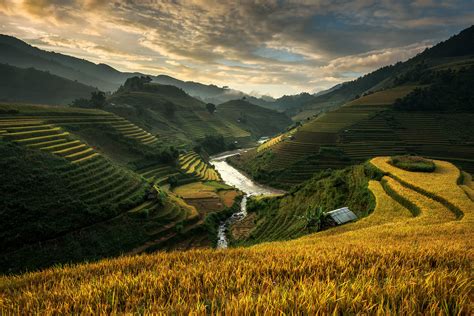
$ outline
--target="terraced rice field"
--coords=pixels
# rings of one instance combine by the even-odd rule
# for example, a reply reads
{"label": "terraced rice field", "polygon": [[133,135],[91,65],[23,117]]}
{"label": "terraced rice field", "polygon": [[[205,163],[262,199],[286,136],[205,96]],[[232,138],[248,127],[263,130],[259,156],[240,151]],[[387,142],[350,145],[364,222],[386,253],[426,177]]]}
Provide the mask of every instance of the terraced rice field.
{"label": "terraced rice field", "polygon": [[[404,95],[414,87],[410,86],[381,91],[355,100],[338,109],[321,115],[300,127],[291,138],[287,138],[271,146],[274,158],[262,168],[269,170],[283,170],[275,180],[285,185],[293,185],[310,178],[315,172],[329,168],[335,169],[362,162],[373,157],[411,153],[435,159],[449,160],[469,172],[474,172],[474,131],[470,126],[474,120],[474,115],[469,113],[457,114],[404,112],[391,109],[391,104],[395,99]],[[261,153],[257,150],[244,155],[251,161]],[[325,148],[340,152],[336,155],[329,155],[321,152]]]}
{"label": "terraced rice field", "polygon": [[[393,183],[398,182],[398,186],[414,192],[412,194],[420,196],[419,200],[414,198],[410,199],[418,208],[422,212],[434,212],[438,209],[443,209],[446,214],[440,216],[445,219],[450,218],[465,218],[466,221],[474,221],[474,218],[469,210],[474,209],[474,203],[457,183],[461,176],[461,171],[452,164],[448,162],[435,160],[436,170],[431,173],[417,173],[403,170],[389,164],[389,157],[378,157],[371,160],[372,164],[386,173],[389,181]],[[436,215],[430,213],[429,218],[436,218]],[[424,201],[425,200],[430,204],[416,204]],[[409,195],[406,193],[401,196]],[[437,214],[441,214],[440,210]]]}
{"label": "terraced rice field", "polygon": [[88,205],[117,205],[127,201],[135,201],[140,202],[143,198],[146,189],[144,181],[132,173],[116,166],[93,149],[56,125],[40,120],[11,118],[7,119],[2,118],[0,122],[0,137],[6,140],[12,141],[22,145],[61,157],[71,162],[68,169],[60,171],[62,176],[70,180],[70,190]]}
{"label": "terraced rice field", "polygon": [[186,203],[181,199],[170,193],[163,205],[155,201],[148,201],[140,205],[128,212],[132,217],[145,218],[144,227],[149,240],[144,244],[132,249],[127,253],[131,255],[146,252],[151,252],[163,248],[174,238],[179,237],[179,233],[176,228],[177,225],[182,225],[183,229],[181,232],[182,234],[202,224],[199,214],[195,207]]}
{"label": "terraced rice field", "polygon": [[[218,114],[211,115],[206,111],[194,111],[184,110],[182,111],[177,111],[176,118],[178,126],[184,130],[185,134],[190,135],[196,139],[201,139],[208,135],[219,134],[226,138],[247,138],[251,136],[250,133],[242,129],[230,121],[222,120],[217,117]],[[207,123],[203,125],[203,121]]]}
{"label": "terraced rice field", "polygon": [[158,138],[155,136],[132,123],[124,119],[120,121],[112,123],[111,126],[117,130],[121,134],[125,137],[137,140],[137,141],[147,145],[152,145],[158,142]]}
{"label": "terraced rice field", "polygon": [[[14,313],[18,310],[47,313],[166,313],[187,314],[191,313],[270,314],[335,314],[339,313],[400,314],[444,314],[471,315],[474,310],[472,299],[472,274],[474,226],[472,221],[474,209],[472,203],[456,183],[457,170],[450,163],[436,162],[439,167],[436,172],[425,175],[414,173],[407,174],[388,167],[383,157],[372,161],[374,165],[388,172],[391,190],[386,191],[383,183],[372,181],[369,186],[376,198],[377,205],[373,213],[362,220],[291,241],[267,243],[252,247],[221,250],[195,250],[116,258],[95,263],[53,268],[40,272],[0,278],[0,307],[4,313]],[[440,209],[425,210],[420,203],[421,214],[414,216],[411,210],[397,201],[404,200],[414,206],[421,196],[431,206],[441,203]],[[461,218],[446,207],[447,203],[465,207]],[[437,190],[436,185],[440,183],[445,190]],[[443,203],[437,202],[437,198],[445,199]]]}
{"label": "terraced rice field", "polygon": [[259,146],[258,145],[257,152],[260,152],[269,148],[277,144],[282,141],[283,137],[283,135],[279,135],[267,141]]}
{"label": "terraced rice field", "polygon": [[63,129],[52,124],[46,124],[42,121],[30,120],[6,119],[0,119],[0,137],[29,147],[42,150],[65,158],[73,163],[84,162],[99,155],[92,148],[78,140],[75,140],[69,132],[65,132]]}
{"label": "terraced rice field", "polygon": [[[157,137],[149,133],[127,120],[117,115],[107,112],[99,110],[70,109],[67,111],[57,107],[27,106],[14,106],[0,105],[0,109],[11,110],[20,110],[20,114],[10,115],[4,115],[0,116],[0,121],[14,120],[20,124],[25,124],[25,125],[37,123],[40,125],[45,125],[52,124],[58,127],[86,127],[87,125],[102,126],[100,125],[108,126],[113,128],[124,137],[130,138],[147,145],[152,145],[158,142]],[[0,132],[4,129],[0,128]]]}
{"label": "terraced rice field", "polygon": [[186,154],[181,154],[179,158],[180,168],[187,174],[194,175],[199,179],[205,181],[219,181],[221,180],[218,172],[207,163],[202,160],[199,155],[194,152],[190,152]]}

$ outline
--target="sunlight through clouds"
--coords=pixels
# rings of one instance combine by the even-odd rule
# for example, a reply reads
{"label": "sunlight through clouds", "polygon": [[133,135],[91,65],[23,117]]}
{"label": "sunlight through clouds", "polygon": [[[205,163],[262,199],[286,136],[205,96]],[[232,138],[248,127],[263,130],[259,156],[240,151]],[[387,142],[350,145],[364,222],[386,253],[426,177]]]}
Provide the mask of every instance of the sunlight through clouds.
{"label": "sunlight through clouds", "polygon": [[474,17],[474,7],[466,1],[385,1],[365,0],[334,2],[329,0],[311,1],[263,1],[225,2],[201,0],[180,1],[66,0],[0,0],[0,32],[18,37],[37,47],[87,58],[98,63],[105,63],[124,71],[140,71],[152,74],[164,73],[183,80],[199,80],[203,82],[242,88],[245,92],[256,91],[274,96],[305,91],[316,91],[331,87],[339,80],[353,79],[344,75],[349,68],[365,73],[384,65],[407,59],[443,38],[469,25]]}

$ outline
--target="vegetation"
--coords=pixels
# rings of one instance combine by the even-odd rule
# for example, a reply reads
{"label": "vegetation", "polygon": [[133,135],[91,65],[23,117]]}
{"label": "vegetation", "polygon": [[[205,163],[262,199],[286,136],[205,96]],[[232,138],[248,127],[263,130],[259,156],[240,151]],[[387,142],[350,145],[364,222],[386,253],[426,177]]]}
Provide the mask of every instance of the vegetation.
{"label": "vegetation", "polygon": [[375,205],[372,195],[367,188],[369,178],[372,174],[365,166],[360,165],[344,169],[331,171],[323,171],[315,174],[313,178],[294,188],[287,194],[283,196],[260,199],[250,199],[247,208],[249,212],[255,212],[257,216],[255,226],[247,240],[242,240],[237,244],[253,244],[266,241],[281,240],[296,238],[308,233],[308,222],[314,223],[312,231],[318,230],[322,215],[315,209],[315,205],[319,206],[321,210],[330,211],[345,206],[349,207],[358,217],[364,217],[371,213]]}
{"label": "vegetation", "polygon": [[185,173],[193,175],[202,180],[213,181],[219,181],[220,177],[217,171],[211,166],[207,163],[202,160],[199,155],[194,152],[188,152],[190,153],[180,155],[179,159],[180,167]]}
{"label": "vegetation", "polygon": [[218,106],[218,112],[221,116],[234,123],[242,129],[250,131],[254,137],[269,136],[279,133],[287,128],[293,122],[286,115],[251,103],[242,99],[238,100],[229,101]]}
{"label": "vegetation", "polygon": [[[117,258],[96,263],[52,268],[44,271],[12,277],[5,276],[0,279],[2,310],[7,313],[20,309],[53,313],[79,313],[87,311],[94,313],[210,313],[229,312],[239,314],[251,311],[257,313],[333,313],[338,312],[357,313],[361,311],[385,314],[392,313],[425,314],[471,314],[473,308],[470,298],[471,287],[470,283],[473,257],[469,242],[473,239],[472,219],[472,202],[464,209],[465,217],[456,221],[449,211],[436,216],[436,210],[414,217],[385,192],[379,182],[372,180],[369,185],[378,203],[371,215],[356,222],[287,242],[268,243],[248,248],[236,248],[223,251],[207,250],[196,250]],[[437,167],[434,173],[414,173],[424,179],[417,184],[424,190],[435,193],[426,184],[443,181],[446,192],[457,192],[454,200],[469,199],[464,195],[458,195],[455,173],[456,168],[450,164],[436,161]],[[420,195],[429,201],[429,197],[405,188],[405,197],[416,203]],[[450,170],[447,175],[442,169],[446,167]]]}
{"label": "vegetation", "polygon": [[416,89],[404,97],[396,101],[394,105],[396,109],[411,111],[444,111],[452,113],[455,112],[474,112],[474,92],[472,88],[474,84],[474,66],[467,68],[461,68],[459,71],[449,70],[433,72],[429,73],[429,78],[431,85],[428,87]]}
{"label": "vegetation", "polygon": [[192,148],[208,135],[223,136],[228,144],[237,141],[244,146],[250,140],[251,133],[238,126],[236,122],[232,122],[220,115],[218,111],[211,114],[206,108],[206,104],[188,95],[183,91],[176,87],[145,82],[141,82],[139,86],[130,84],[124,86],[107,99],[109,105],[105,109],[129,120],[154,134],[158,134],[161,140],[176,147],[181,146]]}
{"label": "vegetation", "polygon": [[206,109],[207,109],[209,113],[213,114],[216,110],[216,108],[215,104],[211,103],[207,103],[206,105]]}
{"label": "vegetation", "polygon": [[390,158],[390,163],[399,168],[410,171],[417,172],[433,172],[436,167],[433,161],[417,156],[395,156]]}
{"label": "vegetation", "polygon": [[198,141],[197,140],[197,144],[194,149],[195,151],[200,152],[204,149],[204,152],[210,155],[216,154],[222,152],[229,150],[235,149],[235,144],[232,143],[228,144],[222,135],[207,135],[202,139]]}
{"label": "vegetation", "polygon": [[470,144],[474,138],[474,134],[470,126],[474,116],[470,113],[418,112],[395,110],[391,104],[411,92],[416,86],[401,86],[364,96],[338,109],[319,116],[297,128],[291,137],[286,137],[275,145],[270,146],[271,150],[262,150],[266,144],[256,150],[244,153],[239,157],[231,157],[231,162],[251,175],[261,182],[286,188],[309,179],[314,173],[329,168],[336,169],[359,163],[378,155],[394,156],[407,154],[421,156],[446,159],[454,162],[468,172],[474,171],[474,150]]}
{"label": "vegetation", "polygon": [[0,101],[5,102],[27,102],[44,104],[65,105],[70,103],[77,98],[82,98],[96,92],[95,88],[42,71],[32,68],[23,69],[4,64],[0,64],[0,96]]}
{"label": "vegetation", "polygon": [[81,98],[75,100],[70,104],[75,107],[94,108],[102,109],[105,106],[106,102],[106,97],[104,92],[100,91],[95,92],[95,91],[91,93],[91,95],[90,99]]}

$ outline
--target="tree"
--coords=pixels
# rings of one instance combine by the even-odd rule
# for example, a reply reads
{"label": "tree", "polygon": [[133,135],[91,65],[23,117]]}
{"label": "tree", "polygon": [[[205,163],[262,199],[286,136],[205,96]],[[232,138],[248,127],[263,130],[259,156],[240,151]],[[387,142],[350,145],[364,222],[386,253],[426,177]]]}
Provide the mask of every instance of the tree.
{"label": "tree", "polygon": [[302,216],[298,216],[299,219],[301,219],[305,220],[305,228],[308,230],[312,230],[319,231],[326,221],[327,215],[321,206],[320,206],[316,208],[309,207],[306,212],[306,214]]}
{"label": "tree", "polygon": [[206,105],[206,109],[207,109],[209,113],[213,114],[215,112],[216,108],[216,106],[212,103],[207,103]]}
{"label": "tree", "polygon": [[127,79],[122,87],[120,87],[119,91],[139,91],[143,89],[145,85],[146,84],[151,82],[152,81],[151,77],[147,76],[136,76]]}
{"label": "tree", "polygon": [[98,108],[102,108],[105,106],[106,102],[106,100],[105,93],[101,91],[96,91],[98,92],[92,92],[91,96],[91,100],[90,100],[93,107]]}
{"label": "tree", "polygon": [[90,108],[102,108],[105,106],[106,102],[106,97],[104,92],[100,91],[95,91],[97,92],[92,92],[91,95],[90,99],[81,98],[74,100],[71,104],[71,106],[75,107]]}

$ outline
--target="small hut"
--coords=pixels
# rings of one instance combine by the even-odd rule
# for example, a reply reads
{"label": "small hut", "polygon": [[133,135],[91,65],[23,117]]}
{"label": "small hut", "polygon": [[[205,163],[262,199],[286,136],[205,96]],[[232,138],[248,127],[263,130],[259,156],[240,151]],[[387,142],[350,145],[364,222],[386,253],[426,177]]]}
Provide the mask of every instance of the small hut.
{"label": "small hut", "polygon": [[341,225],[343,224],[357,219],[357,216],[351,211],[350,211],[348,207],[343,207],[326,213],[332,221],[334,221],[335,225]]}

